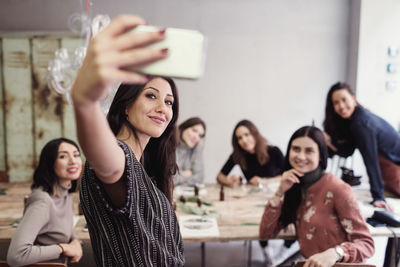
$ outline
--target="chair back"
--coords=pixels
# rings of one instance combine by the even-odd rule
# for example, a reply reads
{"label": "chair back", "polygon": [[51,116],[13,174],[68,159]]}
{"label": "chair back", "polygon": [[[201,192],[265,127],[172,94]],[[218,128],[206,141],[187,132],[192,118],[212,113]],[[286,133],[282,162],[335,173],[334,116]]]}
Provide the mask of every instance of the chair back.
{"label": "chair back", "polygon": [[[369,264],[361,263],[336,263],[332,266],[335,267],[367,267],[375,267],[377,266]],[[305,261],[298,261],[295,266],[298,267],[302,267],[304,265]]]}
{"label": "chair back", "polygon": [[[37,263],[25,266],[28,267],[67,267],[67,265],[62,263],[54,263],[48,262],[50,263]],[[0,267],[10,267],[5,260],[0,260]]]}

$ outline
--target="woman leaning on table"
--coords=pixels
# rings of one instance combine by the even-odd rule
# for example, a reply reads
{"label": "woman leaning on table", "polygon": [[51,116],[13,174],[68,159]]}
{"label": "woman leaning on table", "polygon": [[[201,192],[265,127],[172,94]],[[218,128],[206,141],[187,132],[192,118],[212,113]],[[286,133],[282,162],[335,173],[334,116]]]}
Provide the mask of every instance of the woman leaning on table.
{"label": "woman leaning on table", "polygon": [[[176,215],[171,205],[173,182],[173,177],[177,168],[175,159],[176,139],[176,125],[179,104],[176,86],[172,79],[160,77],[147,77],[138,73],[124,69],[128,66],[136,66],[168,57],[168,50],[148,48],[147,45],[157,42],[165,38],[165,30],[134,35],[127,31],[146,22],[137,16],[124,15],[112,20],[110,24],[91,40],[82,66],[78,73],[72,92],[79,141],[85,154],[87,161],[80,188],[81,201],[84,214],[87,221],[92,246],[97,266],[184,266],[183,245]],[[122,82],[113,100],[106,119],[99,104],[100,100],[107,94],[109,86],[117,82]]]}
{"label": "woman leaning on table", "polygon": [[24,215],[12,239],[8,250],[7,261],[10,266],[23,266],[39,262],[61,262],[65,263],[70,262],[78,262],[82,256],[82,248],[80,242],[75,236],[73,232],[73,219],[72,198],[69,193],[76,191],[77,181],[80,177],[82,168],[82,162],[78,146],[73,141],[63,138],[58,138],[47,143],[42,150],[38,166],[34,172],[32,188],[32,192],[27,201],[24,210]]}
{"label": "woman leaning on table", "polygon": [[240,166],[248,183],[255,185],[263,182],[267,178],[273,178],[280,175],[282,172],[284,158],[282,153],[278,147],[268,145],[267,141],[259,132],[256,126],[250,120],[241,120],[235,127],[232,136],[232,140],[233,152],[224,165],[217,177],[219,183],[231,186],[239,182],[239,177],[235,175],[228,177],[229,173],[236,164]]}
{"label": "woman leaning on table", "polygon": [[367,170],[373,202],[374,206],[387,209],[391,209],[386,203],[383,197],[383,181],[388,189],[400,196],[400,134],[387,122],[358,104],[354,93],[348,84],[338,82],[331,87],[327,95],[324,128],[326,133],[325,136],[330,152],[346,157],[354,153],[355,148],[359,149],[364,161]]}
{"label": "woman leaning on table", "polygon": [[340,179],[329,173],[325,173],[327,162],[327,148],[323,133],[317,127],[306,126],[297,130],[290,139],[285,160],[285,168],[280,185],[276,193],[268,202],[261,220],[260,229],[260,239],[266,239],[276,236],[280,230],[294,222],[296,229],[296,234],[302,255],[306,258],[306,266],[328,267],[339,261],[346,262],[361,262],[374,254],[374,243],[359,209],[357,201],[351,187]]}
{"label": "woman leaning on table", "polygon": [[176,151],[176,159],[179,171],[174,177],[174,185],[186,185],[193,186],[197,184],[203,183],[204,175],[204,167],[203,154],[204,144],[203,140],[206,132],[206,126],[203,120],[198,117],[191,117],[179,125],[179,142]]}

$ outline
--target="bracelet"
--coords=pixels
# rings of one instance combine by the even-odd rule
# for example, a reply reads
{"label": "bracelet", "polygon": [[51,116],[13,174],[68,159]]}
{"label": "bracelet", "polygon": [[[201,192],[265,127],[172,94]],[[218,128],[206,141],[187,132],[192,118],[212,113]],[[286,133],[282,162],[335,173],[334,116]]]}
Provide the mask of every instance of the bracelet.
{"label": "bracelet", "polygon": [[277,190],[274,195],[280,198],[283,197],[284,194],[278,190]]}
{"label": "bracelet", "polygon": [[56,244],[61,248],[62,252],[61,251],[60,255],[63,254],[64,254],[64,248],[60,245],[62,244]]}

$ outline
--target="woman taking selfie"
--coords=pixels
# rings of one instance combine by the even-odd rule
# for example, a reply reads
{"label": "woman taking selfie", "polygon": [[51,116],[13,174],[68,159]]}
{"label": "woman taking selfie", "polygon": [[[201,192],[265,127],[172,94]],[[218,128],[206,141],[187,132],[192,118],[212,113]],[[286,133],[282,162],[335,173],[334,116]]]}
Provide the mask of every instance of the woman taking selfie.
{"label": "woman taking selfie", "polygon": [[[383,185],[384,180],[388,189],[400,196],[400,134],[387,122],[383,119],[372,113],[357,103],[355,95],[348,84],[338,82],[331,87],[327,95],[325,117],[324,125],[326,141],[331,152],[346,157],[353,154],[355,148],[359,149],[364,161],[367,170],[373,202],[373,206],[390,209],[384,200],[383,195],[384,188]],[[383,173],[386,177],[381,177]]]}
{"label": "woman taking selfie", "polygon": [[203,139],[205,135],[206,127],[204,121],[197,117],[193,117],[188,119],[179,125],[179,143],[176,152],[176,158],[179,171],[174,178],[174,185],[187,185],[192,186],[203,183],[204,175],[204,169],[203,152],[204,146]]}
{"label": "woman taking selfie", "polygon": [[217,177],[218,182],[225,185],[232,186],[240,181],[238,175],[227,176],[234,166],[234,165],[238,164],[242,170],[248,183],[256,185],[263,183],[263,179],[276,177],[282,173],[283,161],[283,155],[278,147],[268,145],[267,141],[259,132],[256,126],[250,120],[241,120],[235,127],[232,136],[232,140],[233,152],[221,170]]}
{"label": "woman taking selfie", "polygon": [[[93,38],[88,48],[87,55],[79,72],[72,91],[79,141],[86,156],[87,162],[81,184],[80,193],[84,214],[87,221],[92,246],[97,266],[184,266],[183,246],[176,215],[171,205],[172,197],[173,180],[177,167],[175,158],[176,140],[176,125],[179,104],[176,87],[172,79],[160,77],[147,77],[141,74],[125,70],[127,66],[133,67],[161,59],[168,55],[168,49],[153,49],[145,46],[159,41],[165,38],[165,29],[158,32],[131,34],[127,31],[144,22],[140,17],[126,15],[117,17],[103,30]],[[109,86],[116,82],[122,82],[113,100],[106,119],[98,103],[108,92]]]}
{"label": "woman taking selfie", "polygon": [[10,266],[22,266],[40,262],[78,262],[82,256],[82,248],[80,242],[75,236],[73,232],[73,217],[72,198],[70,193],[74,192],[77,186],[77,181],[80,177],[82,168],[82,162],[78,146],[71,140],[63,138],[58,138],[47,143],[42,150],[38,166],[34,172],[32,188],[32,192],[27,201],[24,210],[24,215],[12,239],[8,250],[7,261]]}
{"label": "woman taking selfie", "polygon": [[334,265],[337,261],[346,262],[361,262],[374,254],[374,243],[359,209],[357,201],[351,187],[340,179],[325,171],[327,164],[327,148],[323,134],[317,127],[307,126],[299,129],[292,136],[289,142],[285,162],[285,168],[280,185],[276,193],[268,202],[261,220],[260,229],[260,238],[267,239],[276,236],[281,229],[285,228],[291,223],[295,224],[297,237],[302,255],[306,258],[306,267],[312,266],[327,267]]}

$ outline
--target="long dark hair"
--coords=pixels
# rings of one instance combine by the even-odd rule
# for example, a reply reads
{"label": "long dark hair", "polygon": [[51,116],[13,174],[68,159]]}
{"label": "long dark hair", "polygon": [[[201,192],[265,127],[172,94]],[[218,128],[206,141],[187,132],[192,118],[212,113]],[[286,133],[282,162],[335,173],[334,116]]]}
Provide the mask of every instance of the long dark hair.
{"label": "long dark hair", "polygon": [[204,129],[204,133],[202,137],[204,137],[206,133],[206,125],[204,121],[201,118],[197,117],[191,117],[180,124],[178,128],[179,128],[179,135],[182,140],[182,134],[184,130],[191,127],[199,124],[202,125],[203,129]]}
{"label": "long dark hair", "polygon": [[247,120],[240,120],[235,127],[232,135],[233,159],[236,164],[239,164],[242,169],[246,170],[247,168],[246,160],[245,156],[248,152],[243,149],[239,144],[236,135],[236,130],[241,126],[246,127],[254,138],[256,143],[255,146],[255,154],[257,155],[257,159],[260,165],[263,165],[268,162],[269,158],[268,149],[268,145],[267,141],[259,132],[256,126],[251,121]]}
{"label": "long dark hair", "polygon": [[[37,167],[34,172],[33,179],[33,184],[31,185],[31,189],[42,187],[44,191],[48,193],[49,195],[53,195],[54,191],[54,187],[58,185],[58,178],[54,170],[54,165],[56,160],[58,156],[58,152],[59,148],[62,143],[67,143],[73,145],[80,151],[78,145],[73,141],[69,139],[63,138],[58,138],[50,141],[44,146],[41,152],[38,166]],[[71,181],[71,187],[68,192],[75,192],[77,185],[77,180]]]}
{"label": "long dark hair", "polygon": [[[316,127],[312,126],[304,126],[296,131],[291,137],[287,148],[284,165],[284,170],[286,171],[293,168],[290,164],[289,159],[292,142],[296,139],[300,137],[308,137],[312,139],[318,146],[320,158],[319,168],[325,170],[327,166],[328,151],[324,136],[321,130]],[[280,216],[278,222],[284,227],[296,221],[297,211],[300,204],[302,200],[301,188],[301,184],[294,184],[285,194],[284,201],[282,207],[282,211]]]}
{"label": "long dark hair", "polygon": [[[151,138],[144,150],[141,161],[147,173],[155,179],[158,188],[165,194],[169,201],[172,201],[172,195],[173,185],[172,178],[177,170],[176,157],[175,153],[177,142],[177,134],[176,123],[179,111],[179,99],[176,86],[172,79],[164,77],[153,77],[163,79],[168,82],[171,88],[174,99],[172,107],[173,112],[173,116],[169,124],[163,133],[159,138]],[[127,84],[122,84],[119,88],[110,107],[107,117],[110,127],[116,136],[124,125],[130,129],[135,138],[138,138],[135,127],[126,118],[126,109],[135,102],[145,86],[136,84],[131,85]]]}
{"label": "long dark hair", "polygon": [[347,90],[352,96],[355,96],[355,93],[347,83],[342,82],[338,82],[331,86],[331,87],[327,94],[325,112],[325,119],[323,123],[324,129],[334,140],[340,140],[350,142],[352,141],[348,128],[348,124],[349,124],[348,120],[344,119],[337,114],[334,109],[332,98],[333,92],[343,89]]}

